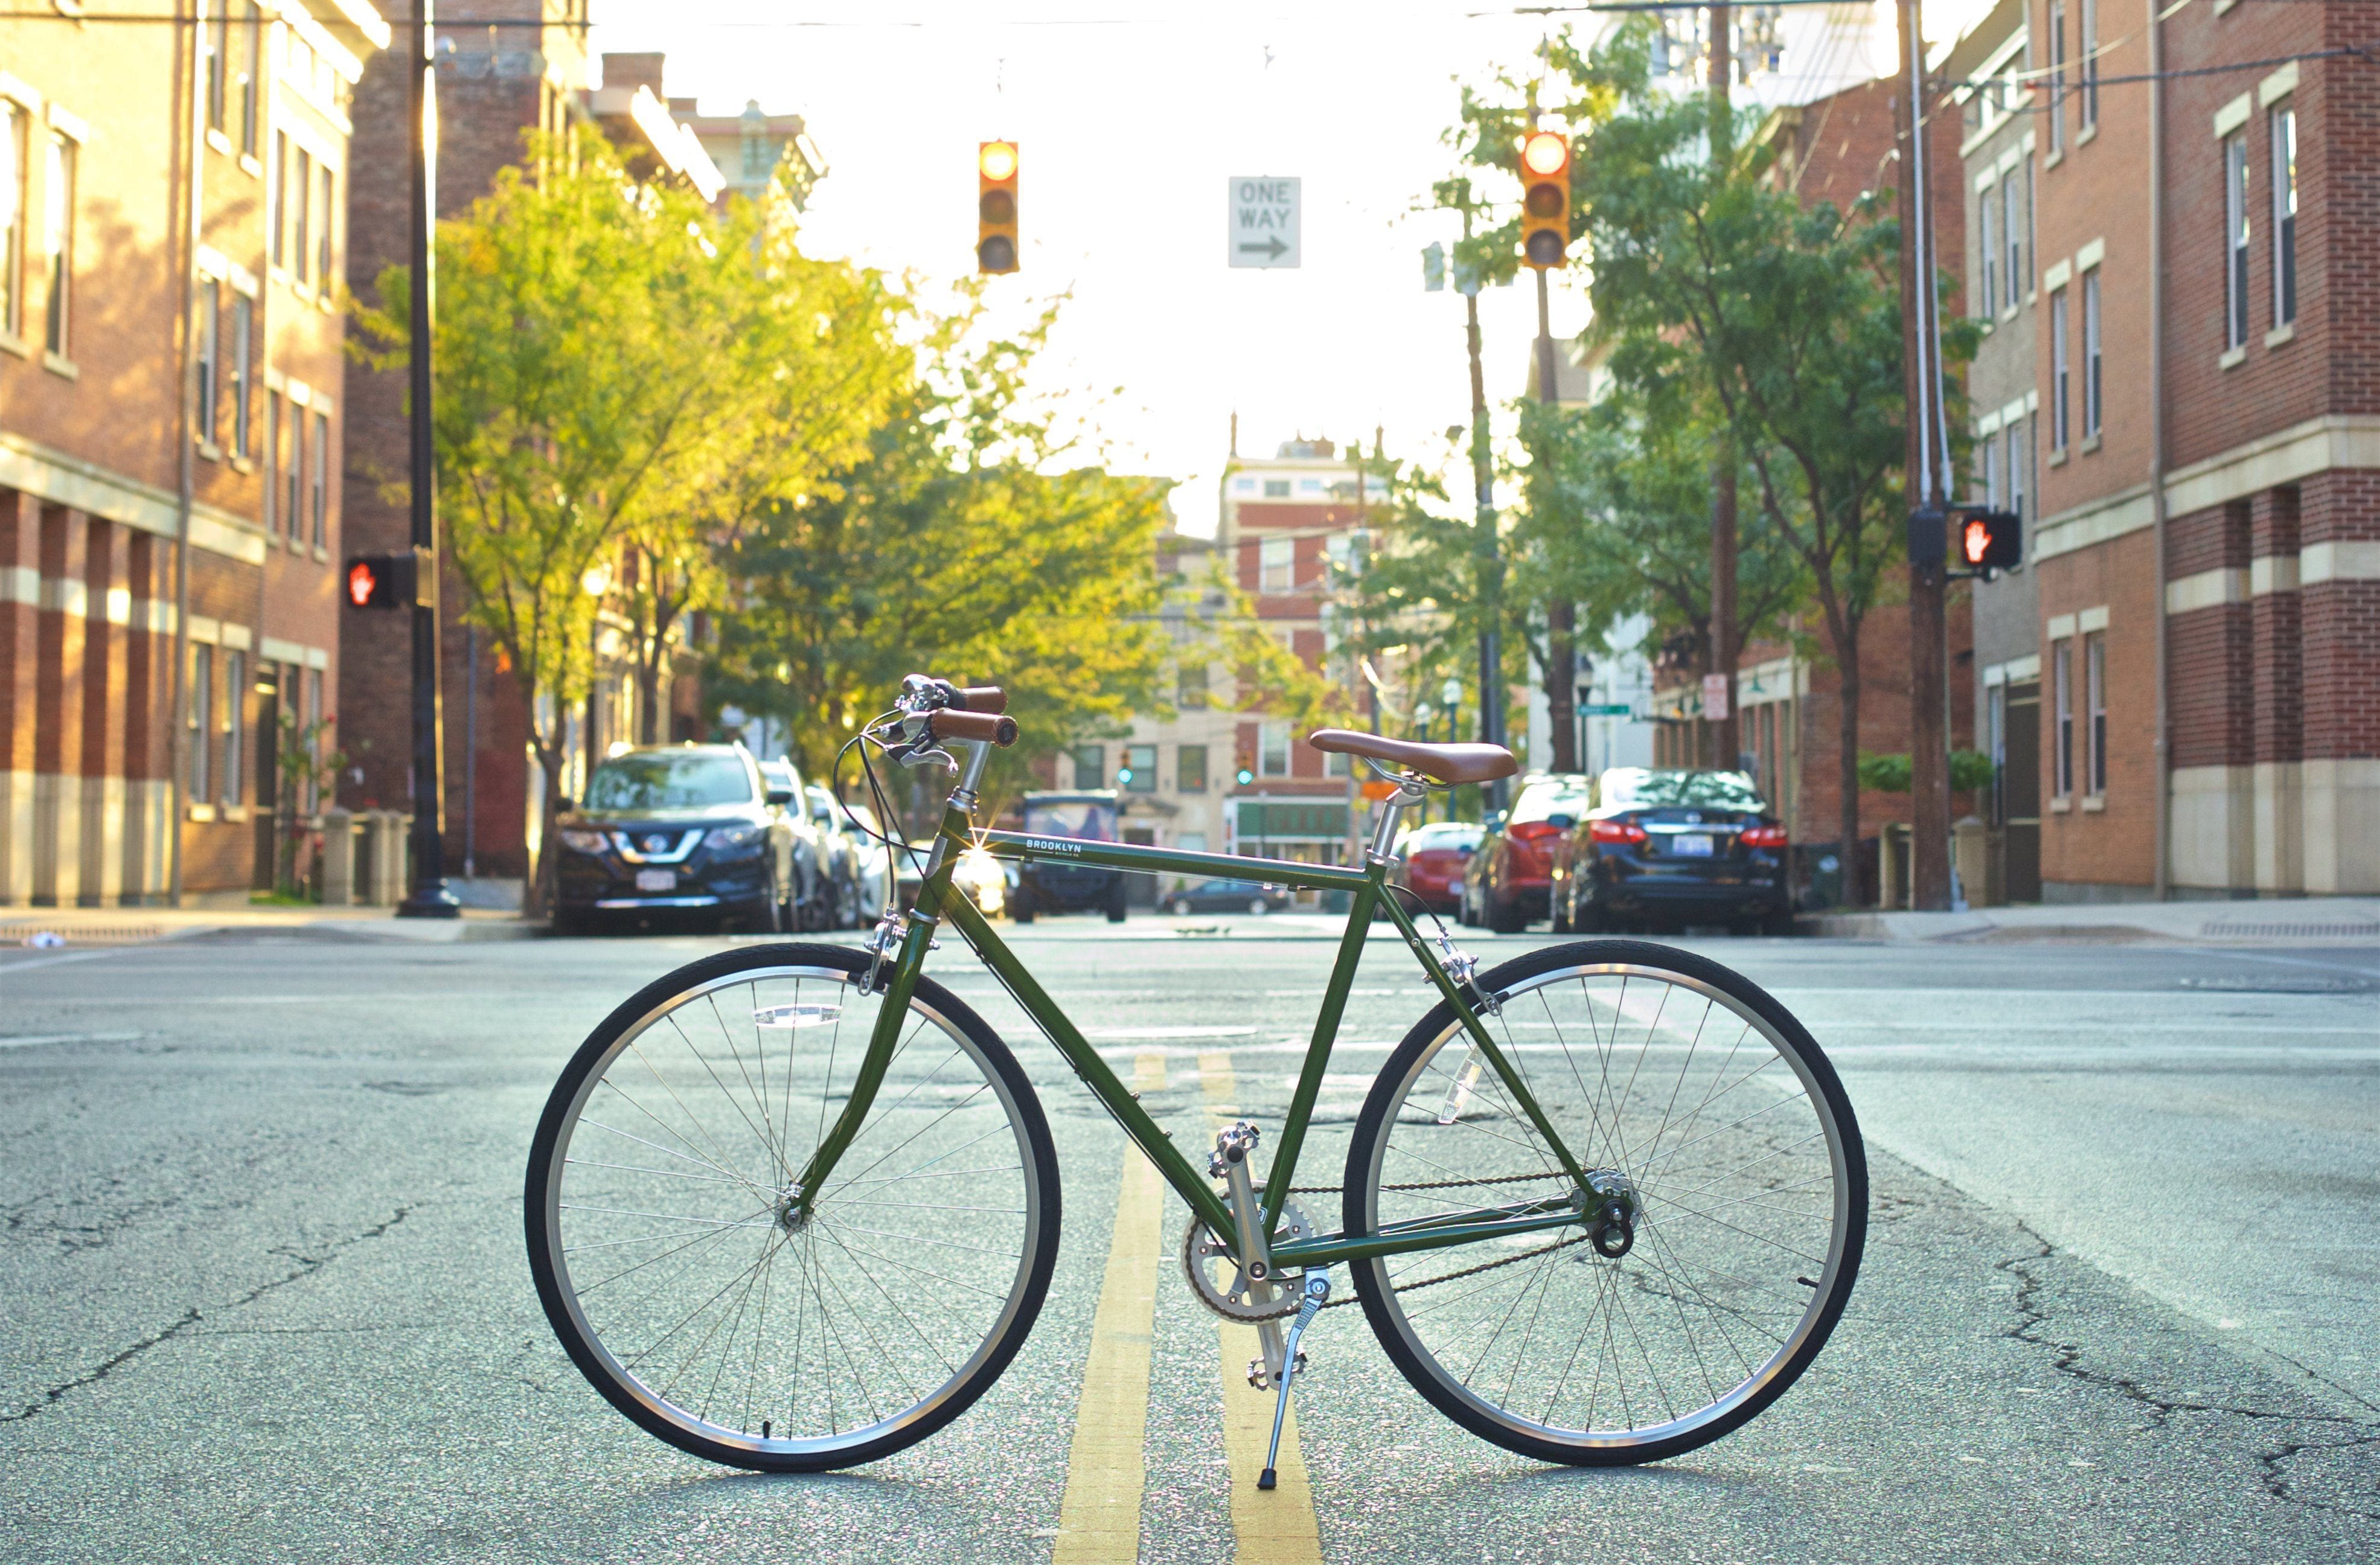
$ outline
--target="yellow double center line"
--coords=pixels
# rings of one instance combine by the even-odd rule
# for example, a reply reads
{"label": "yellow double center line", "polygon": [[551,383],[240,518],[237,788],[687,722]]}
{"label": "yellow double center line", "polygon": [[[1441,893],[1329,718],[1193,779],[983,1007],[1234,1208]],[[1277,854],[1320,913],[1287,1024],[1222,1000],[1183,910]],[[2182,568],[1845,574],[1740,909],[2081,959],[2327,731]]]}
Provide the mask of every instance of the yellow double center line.
{"label": "yellow double center line", "polygon": [[[1165,1250],[1163,1183],[1145,1156],[1128,1145],[1124,1154],[1115,1227],[1092,1334],[1053,1557],[1055,1565],[1133,1565],[1138,1559],[1156,1284]],[[1276,1489],[1264,1493],[1254,1486],[1269,1438],[1273,1397],[1246,1386],[1245,1365],[1261,1352],[1254,1327],[1218,1320],[1218,1342],[1235,1558],[1243,1565],[1320,1565],[1318,1533],[1293,1414],[1283,1436]],[[1203,1097],[1218,1122],[1231,1113],[1237,1088],[1230,1055],[1212,1051],[1199,1056]],[[1162,1089],[1167,1084],[1164,1055],[1151,1051],[1136,1056],[1134,1086],[1140,1093]]]}

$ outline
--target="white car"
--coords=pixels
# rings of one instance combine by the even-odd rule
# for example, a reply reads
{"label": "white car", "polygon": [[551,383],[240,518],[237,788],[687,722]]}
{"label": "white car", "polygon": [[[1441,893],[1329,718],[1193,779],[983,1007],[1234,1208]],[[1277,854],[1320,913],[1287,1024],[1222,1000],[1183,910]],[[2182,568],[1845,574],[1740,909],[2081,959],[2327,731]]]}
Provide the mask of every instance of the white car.
{"label": "white car", "polygon": [[881,827],[868,804],[851,800],[844,806],[866,830],[857,842],[859,914],[863,923],[871,925],[882,916],[892,887],[891,851],[881,839]]}

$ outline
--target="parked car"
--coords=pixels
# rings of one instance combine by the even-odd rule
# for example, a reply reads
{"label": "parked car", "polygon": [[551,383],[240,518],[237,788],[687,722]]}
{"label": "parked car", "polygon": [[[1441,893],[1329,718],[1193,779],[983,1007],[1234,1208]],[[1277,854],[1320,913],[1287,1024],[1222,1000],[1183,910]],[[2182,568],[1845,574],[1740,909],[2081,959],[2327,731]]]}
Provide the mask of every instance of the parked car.
{"label": "parked car", "polygon": [[556,825],[561,845],[553,920],[557,932],[580,932],[604,922],[665,915],[700,916],[765,931],[782,931],[791,924],[797,878],[795,827],[785,808],[795,798],[765,780],[759,764],[741,745],[686,745],[631,749],[604,760],[591,771],[584,800],[565,802]]}
{"label": "parked car", "polygon": [[891,849],[884,838],[889,835],[868,805],[856,801],[844,801],[844,808],[856,821],[856,843],[858,864],[858,914],[862,926],[871,926],[881,917],[894,892]]}
{"label": "parked car", "polygon": [[1473,858],[1485,832],[1477,822],[1436,822],[1412,828],[1400,835],[1394,851],[1400,861],[1395,882],[1409,888],[1427,909],[1439,915],[1458,911],[1465,867]]}
{"label": "parked car", "polygon": [[[1126,916],[1125,872],[1087,866],[1038,860],[1022,864],[1011,912],[1016,923],[1029,923],[1039,914],[1067,911],[1104,911],[1111,922],[1123,922]],[[1023,804],[1026,834],[1047,839],[1117,842],[1118,794],[1112,790],[1026,793]]]}
{"label": "parked car", "polygon": [[974,848],[962,853],[953,867],[952,886],[967,896],[987,917],[998,916],[1007,907],[1007,881],[1002,862],[981,848]]}
{"label": "parked car", "polygon": [[807,801],[807,789],[797,767],[788,757],[758,762],[771,796],[785,795],[783,813],[795,832],[795,880],[793,889],[793,911],[787,927],[794,931],[829,929],[833,911],[832,890],[827,868],[829,847],[822,831],[810,818]]}
{"label": "parked car", "polygon": [[1204,912],[1241,912],[1258,916],[1288,907],[1292,899],[1287,888],[1235,879],[1212,879],[1182,887],[1164,899],[1164,905],[1177,916]]}
{"label": "parked car", "polygon": [[1693,923],[1728,923],[1742,932],[1791,932],[1788,830],[1775,818],[1749,776],[1738,771],[1622,768],[1605,770],[1597,780],[1594,801],[1557,850],[1554,926],[1558,932],[1682,927]]}
{"label": "parked car", "polygon": [[825,928],[839,929],[858,927],[862,921],[860,835],[852,825],[843,805],[827,787],[813,782],[806,789],[812,822],[820,832],[830,890],[830,915]]}
{"label": "parked car", "polygon": [[1535,919],[1549,916],[1552,848],[1587,811],[1592,783],[1585,773],[1537,773],[1524,776],[1509,810],[1484,831],[1481,842],[1464,868],[1461,922],[1485,926],[1499,933],[1517,933]]}

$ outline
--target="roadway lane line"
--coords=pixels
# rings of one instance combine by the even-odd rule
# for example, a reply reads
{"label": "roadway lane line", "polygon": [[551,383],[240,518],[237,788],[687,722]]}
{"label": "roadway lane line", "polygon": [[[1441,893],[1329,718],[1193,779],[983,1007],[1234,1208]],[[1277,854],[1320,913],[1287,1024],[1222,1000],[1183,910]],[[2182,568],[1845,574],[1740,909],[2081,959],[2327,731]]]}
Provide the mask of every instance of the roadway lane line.
{"label": "roadway lane line", "polygon": [[[1217,1319],[1226,1457],[1231,1486],[1231,1508],[1237,1565],[1319,1565],[1321,1555],[1310,1486],[1302,1458],[1293,1403],[1283,1430],[1275,1489],[1268,1493],[1255,1487],[1269,1441],[1276,1397],[1246,1385],[1246,1365],[1262,1353],[1256,1327]],[[1219,1125],[1235,1114],[1236,1081],[1232,1052],[1218,1049],[1198,1056],[1203,1095],[1214,1123]]]}
{"label": "roadway lane line", "polygon": [[[1096,1312],[1053,1553],[1053,1565],[1135,1565],[1139,1552],[1156,1282],[1162,1249],[1162,1184],[1154,1166],[1135,1146],[1126,1142],[1111,1251]],[[1163,1055],[1147,1052],[1136,1059],[1133,1087],[1139,1092],[1161,1088],[1166,1081]]]}

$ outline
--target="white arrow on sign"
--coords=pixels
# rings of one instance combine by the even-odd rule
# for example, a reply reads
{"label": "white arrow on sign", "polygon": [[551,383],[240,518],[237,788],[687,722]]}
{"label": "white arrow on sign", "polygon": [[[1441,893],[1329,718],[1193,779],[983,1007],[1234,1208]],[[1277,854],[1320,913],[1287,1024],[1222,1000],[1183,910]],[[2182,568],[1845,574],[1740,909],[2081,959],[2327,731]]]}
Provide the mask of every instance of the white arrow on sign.
{"label": "white arrow on sign", "polygon": [[1236,176],[1229,180],[1228,264],[1234,268],[1296,268],[1301,264],[1300,178]]}

